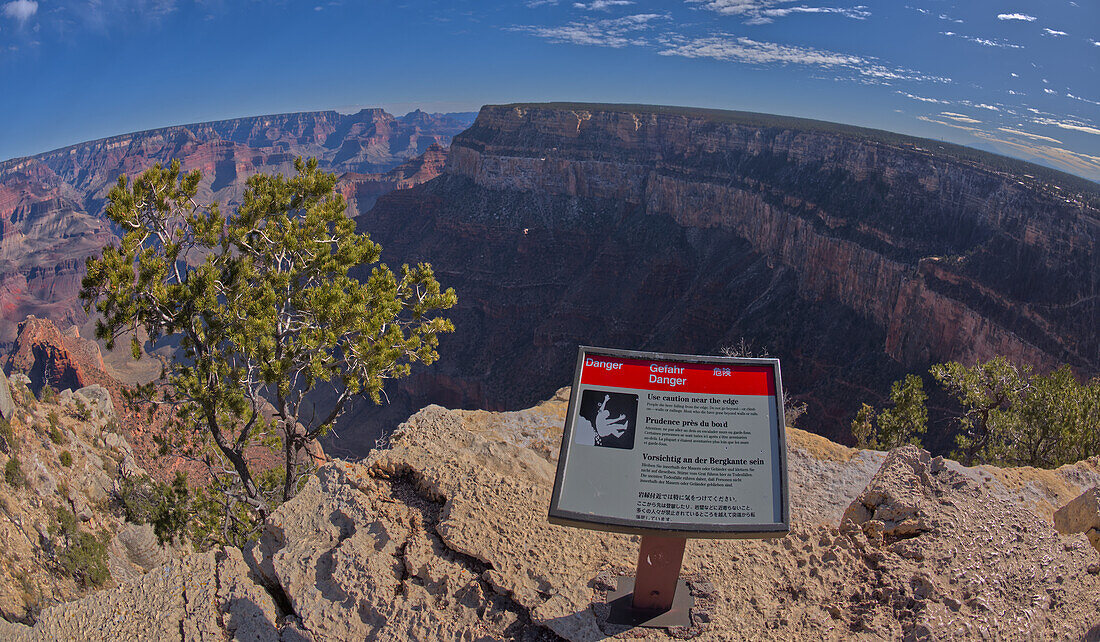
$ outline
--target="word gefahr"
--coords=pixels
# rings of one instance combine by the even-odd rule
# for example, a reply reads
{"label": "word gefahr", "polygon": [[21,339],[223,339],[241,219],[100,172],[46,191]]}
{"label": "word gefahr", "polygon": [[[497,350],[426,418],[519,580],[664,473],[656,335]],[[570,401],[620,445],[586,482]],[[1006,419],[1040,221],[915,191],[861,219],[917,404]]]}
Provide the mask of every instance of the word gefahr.
{"label": "word gefahr", "polygon": [[678,377],[660,376],[663,374],[684,374],[685,368],[673,365],[664,365],[650,364],[649,368],[650,374],[649,379],[649,383],[654,383],[668,385],[672,387],[685,384],[687,379]]}

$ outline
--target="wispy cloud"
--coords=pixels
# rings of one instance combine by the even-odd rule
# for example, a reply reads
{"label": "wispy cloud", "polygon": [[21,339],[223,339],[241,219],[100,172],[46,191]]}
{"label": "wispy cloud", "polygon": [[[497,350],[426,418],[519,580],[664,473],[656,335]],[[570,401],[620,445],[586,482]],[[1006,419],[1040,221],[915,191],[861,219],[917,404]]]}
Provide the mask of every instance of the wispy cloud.
{"label": "wispy cloud", "polygon": [[508,28],[513,31],[525,32],[556,43],[621,48],[630,45],[645,45],[649,43],[638,33],[652,28],[652,22],[668,18],[661,14],[637,14],[618,18],[584,22],[574,21],[562,26],[550,27],[542,26],[524,25]]}
{"label": "wispy cloud", "polygon": [[970,126],[944,121],[922,115],[917,117],[917,119],[923,121],[963,130],[973,132],[982,131],[978,129]]}
{"label": "wispy cloud", "polygon": [[998,130],[1017,135],[1023,136],[1031,139],[1052,142],[1058,144],[1062,144],[1062,141],[1053,138],[1032,133],[1020,130],[1004,127],[998,127]]}
{"label": "wispy cloud", "polygon": [[951,79],[928,75],[911,69],[888,67],[871,58],[819,49],[759,41],[744,37],[722,34],[723,35],[689,38],[676,36],[666,38],[659,55],[692,58],[705,58],[749,64],[786,64],[813,66],[829,69],[842,69],[854,74],[857,78],[867,81],[917,80],[949,83]]}
{"label": "wispy cloud", "polygon": [[950,37],[957,37],[970,42],[984,46],[1002,48],[1023,49],[1023,46],[1002,40],[994,40],[980,37],[961,34],[951,31],[944,31],[939,34]]}
{"label": "wispy cloud", "polygon": [[1067,91],[1066,97],[1083,102],[1089,103],[1095,105],[1100,106],[1100,101],[1091,100],[1083,97],[1077,96]]}
{"label": "wispy cloud", "polygon": [[834,14],[853,19],[863,20],[872,15],[866,6],[862,5],[847,7],[789,6],[794,0],[685,0],[689,3],[700,5],[704,8],[725,15],[745,16],[745,24],[755,25],[771,23],[777,18],[781,18],[800,13],[807,14]]}
{"label": "wispy cloud", "polygon": [[1070,120],[1068,119],[1062,120],[1054,118],[1036,117],[1031,119],[1032,123],[1043,125],[1052,126],[1068,130],[1082,132],[1096,135],[1100,135],[1100,129],[1088,123],[1077,120]]}
{"label": "wispy cloud", "polygon": [[38,10],[38,3],[34,0],[13,0],[4,4],[2,10],[4,15],[21,23],[24,23],[32,17]]}
{"label": "wispy cloud", "polygon": [[1064,31],[1055,30],[1048,28],[1044,28],[1043,30],[1045,34],[1050,36],[1059,37],[1069,35]]}
{"label": "wispy cloud", "polygon": [[978,131],[972,133],[978,137],[1006,147],[1025,158],[1038,159],[1067,170],[1087,176],[1092,176],[1094,181],[1100,175],[1100,157],[1084,153],[1076,152],[1050,145],[1038,144],[1017,140],[1010,140],[1000,137],[988,132]]}
{"label": "wispy cloud", "polygon": [[972,124],[980,124],[982,120],[975,119],[966,115],[953,112],[941,112],[940,116],[950,119],[957,122]]}
{"label": "wispy cloud", "polygon": [[586,4],[581,2],[574,2],[573,7],[590,11],[608,11],[611,7],[622,6],[626,6],[635,4],[633,0],[594,0]]}
{"label": "wispy cloud", "polygon": [[997,14],[997,19],[1004,21],[1021,21],[1032,22],[1038,19],[1036,17],[1020,13],[1012,13],[1010,14]]}
{"label": "wispy cloud", "polygon": [[944,104],[951,104],[951,102],[947,100],[925,97],[898,90],[895,93],[902,95],[913,100],[927,103]]}

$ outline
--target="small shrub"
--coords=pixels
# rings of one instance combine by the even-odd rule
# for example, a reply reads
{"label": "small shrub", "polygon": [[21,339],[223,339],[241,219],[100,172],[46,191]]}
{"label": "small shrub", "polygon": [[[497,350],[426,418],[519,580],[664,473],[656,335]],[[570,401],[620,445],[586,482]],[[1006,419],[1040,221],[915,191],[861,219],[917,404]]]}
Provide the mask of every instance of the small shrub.
{"label": "small shrub", "polygon": [[5,479],[9,485],[15,488],[20,488],[26,485],[26,479],[21,467],[21,462],[17,457],[12,456],[5,466]]}
{"label": "small shrub", "polygon": [[73,540],[80,532],[79,525],[79,521],[75,514],[63,505],[57,508],[55,521],[49,525],[48,532],[53,536],[63,536],[68,541]]}
{"label": "small shrub", "polygon": [[118,497],[125,519],[136,524],[149,523],[153,525],[155,533],[162,544],[177,539],[185,534],[189,523],[192,502],[185,472],[178,471],[171,485],[154,482],[148,476],[121,479]]}
{"label": "small shrub", "polygon": [[56,411],[51,410],[47,416],[47,420],[49,424],[48,434],[50,439],[54,444],[61,445],[64,441],[64,436],[60,429],[60,419]]}
{"label": "small shrub", "polygon": [[74,397],[74,416],[81,421],[90,421],[92,417],[92,411],[89,405],[85,403],[82,399]]}
{"label": "small shrub", "polygon": [[57,403],[58,399],[57,391],[52,388],[51,386],[44,384],[39,392],[39,401],[45,403]]}
{"label": "small shrub", "polygon": [[32,391],[23,383],[19,383],[16,387],[16,394],[18,399],[21,399],[22,405],[29,408],[37,401]]}
{"label": "small shrub", "polygon": [[10,422],[2,417],[0,417],[0,450],[9,453],[14,444],[14,434]]}
{"label": "small shrub", "polygon": [[71,455],[69,451],[63,450],[59,455],[59,460],[62,465],[66,467],[71,467],[73,460]]}
{"label": "small shrub", "polygon": [[84,588],[101,586],[110,576],[107,564],[107,538],[106,533],[99,536],[85,532],[81,532],[62,553],[60,560],[63,568],[70,575]]}
{"label": "small shrub", "polygon": [[147,476],[139,477],[125,477],[120,479],[119,490],[116,496],[126,521],[136,524],[141,524],[151,521],[155,500],[156,490],[154,482]]}

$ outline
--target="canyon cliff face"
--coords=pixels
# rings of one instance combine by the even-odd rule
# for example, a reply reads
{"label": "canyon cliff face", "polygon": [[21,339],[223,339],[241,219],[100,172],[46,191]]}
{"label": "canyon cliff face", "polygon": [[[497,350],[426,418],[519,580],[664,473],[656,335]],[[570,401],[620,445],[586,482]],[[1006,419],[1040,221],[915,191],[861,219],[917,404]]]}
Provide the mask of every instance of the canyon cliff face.
{"label": "canyon cliff face", "polygon": [[441,361],[404,384],[413,408],[425,400],[466,407],[509,408],[529,404],[570,380],[578,344],[712,354],[744,337],[783,360],[785,384],[792,395],[811,404],[806,426],[835,438],[847,439],[847,424],[860,402],[880,400],[893,379],[947,359],[971,362],[1001,354],[1041,369],[1068,362],[1086,376],[1100,371],[1100,259],[1094,249],[1100,222],[1090,203],[1098,189],[1069,176],[1039,179],[1037,168],[937,143],[819,122],[744,114],[662,108],[532,105],[485,107],[472,127],[453,140],[445,175],[416,188],[387,195],[358,221],[385,248],[384,261],[432,261],[442,282],[459,292],[455,334],[441,341]]}
{"label": "canyon cliff face", "polygon": [[[417,111],[398,118],[378,109],[367,109],[349,116],[329,111],[263,116],[164,128],[93,141],[34,156],[0,163],[0,347],[11,347],[18,323],[30,313],[66,326],[87,321],[76,299],[84,272],[84,259],[97,253],[116,236],[102,213],[106,195],[122,173],[132,177],[155,164],[180,159],[183,171],[200,170],[204,177],[199,193],[200,201],[239,202],[247,177],[258,172],[293,173],[293,161],[297,156],[318,158],[323,169],[348,177],[353,186],[346,191],[365,202],[395,188],[411,186],[439,175],[447,144],[472,121],[472,114],[427,114]],[[426,160],[407,167],[402,164],[423,154]]]}

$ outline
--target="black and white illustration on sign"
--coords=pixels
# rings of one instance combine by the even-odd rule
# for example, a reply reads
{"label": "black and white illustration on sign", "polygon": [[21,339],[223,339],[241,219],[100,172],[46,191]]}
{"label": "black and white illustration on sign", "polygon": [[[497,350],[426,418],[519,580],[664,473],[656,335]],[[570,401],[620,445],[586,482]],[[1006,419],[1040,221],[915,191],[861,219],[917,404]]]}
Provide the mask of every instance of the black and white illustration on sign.
{"label": "black and white illustration on sign", "polygon": [[588,389],[583,392],[579,412],[578,425],[575,430],[575,443],[579,444],[622,449],[633,449],[635,438],[637,422],[638,395],[606,391],[595,389]]}

